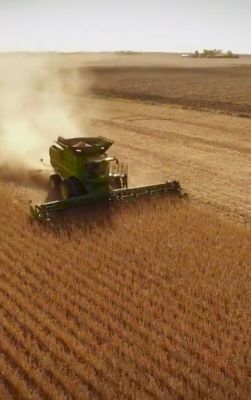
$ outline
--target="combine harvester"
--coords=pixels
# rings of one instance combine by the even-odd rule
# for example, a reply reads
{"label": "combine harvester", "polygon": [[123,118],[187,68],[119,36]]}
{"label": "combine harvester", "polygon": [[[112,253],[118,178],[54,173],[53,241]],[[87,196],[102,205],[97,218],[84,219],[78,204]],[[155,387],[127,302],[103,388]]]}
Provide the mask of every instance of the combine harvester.
{"label": "combine harvester", "polygon": [[61,200],[54,201],[30,207],[31,213],[34,217],[40,220],[49,220],[52,214],[55,212],[87,204],[91,204],[100,202],[116,202],[127,201],[141,197],[152,197],[167,194],[175,194],[181,197],[187,197],[181,188],[179,182],[175,181],[146,186],[128,187],[128,174],[127,167],[119,163],[115,157],[110,157],[106,152],[114,142],[102,137],[85,138],[87,137],[65,139],[62,137],[58,137],[57,143],[49,148],[50,162],[56,174],[50,175],[50,185],[53,190],[58,191],[61,196]]}

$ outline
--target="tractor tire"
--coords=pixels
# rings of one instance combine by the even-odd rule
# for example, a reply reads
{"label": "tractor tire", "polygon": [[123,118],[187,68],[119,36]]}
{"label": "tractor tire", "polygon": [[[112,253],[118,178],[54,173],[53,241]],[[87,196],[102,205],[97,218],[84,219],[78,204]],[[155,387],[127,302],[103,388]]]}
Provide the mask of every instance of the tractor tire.
{"label": "tractor tire", "polygon": [[60,175],[56,174],[52,174],[54,175],[51,175],[49,179],[50,187],[53,190],[58,191],[60,187],[61,182],[61,178]]}
{"label": "tractor tire", "polygon": [[61,180],[60,188],[60,192],[62,200],[66,200],[70,198],[71,197],[70,188],[70,187],[67,180],[63,180],[62,182]]}

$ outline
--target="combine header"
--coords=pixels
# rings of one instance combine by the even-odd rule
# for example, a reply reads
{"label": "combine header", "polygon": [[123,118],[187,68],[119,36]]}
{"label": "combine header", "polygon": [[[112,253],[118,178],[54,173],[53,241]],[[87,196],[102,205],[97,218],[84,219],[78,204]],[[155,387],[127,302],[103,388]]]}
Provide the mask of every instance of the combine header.
{"label": "combine header", "polygon": [[115,157],[108,156],[107,151],[114,142],[102,137],[92,138],[87,138],[83,137],[79,138],[65,139],[59,136],[56,145],[51,146],[49,150],[50,161],[55,173],[50,176],[50,187],[61,195],[61,200],[53,201],[39,205],[31,206],[31,214],[36,218],[40,220],[49,220],[52,213],[82,205],[103,202],[113,202],[128,201],[140,197],[149,197],[158,196],[164,194],[175,194],[181,197],[187,196],[180,187],[179,182],[175,181],[146,186],[141,186],[128,188],[128,172],[127,168],[124,164],[120,164]]}

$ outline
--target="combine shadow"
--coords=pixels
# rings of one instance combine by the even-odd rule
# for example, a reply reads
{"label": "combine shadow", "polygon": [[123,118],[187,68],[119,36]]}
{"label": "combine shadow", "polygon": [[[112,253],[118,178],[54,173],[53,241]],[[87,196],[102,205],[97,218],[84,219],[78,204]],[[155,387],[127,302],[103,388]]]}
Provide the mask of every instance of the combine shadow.
{"label": "combine shadow", "polygon": [[[108,201],[97,203],[99,204],[80,205],[69,209],[53,212],[50,216],[50,221],[46,221],[42,222],[43,225],[54,231],[68,234],[73,233],[79,230],[84,233],[84,232],[98,229],[96,228],[108,229],[115,226],[118,222],[118,216],[123,215],[122,219],[125,223],[124,215],[134,215],[135,219],[141,212],[151,212],[161,207],[165,202],[167,206],[171,204],[172,205],[182,204],[184,199],[182,199],[175,193],[165,196],[146,198],[135,198],[128,202],[124,202],[112,203]],[[48,190],[45,202],[49,202],[59,200],[59,194],[53,190]]]}
{"label": "combine shadow", "polygon": [[[112,224],[114,219],[115,214],[113,205],[107,201],[103,203],[84,205],[80,205],[69,209],[57,211],[51,214],[50,220],[43,223],[49,228],[47,229],[58,231],[70,233],[76,231],[76,229],[80,229],[84,232],[88,230],[89,231],[98,227],[104,228]],[[49,190],[45,201],[47,202],[59,200],[58,194],[53,190]]]}

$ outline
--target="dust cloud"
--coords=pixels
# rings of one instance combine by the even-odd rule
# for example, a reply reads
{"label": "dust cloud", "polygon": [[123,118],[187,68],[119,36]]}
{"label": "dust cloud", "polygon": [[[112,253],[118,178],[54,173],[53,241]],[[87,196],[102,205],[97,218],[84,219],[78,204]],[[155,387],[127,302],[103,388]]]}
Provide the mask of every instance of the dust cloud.
{"label": "dust cloud", "polygon": [[27,181],[27,179],[36,175],[34,171],[42,167],[39,159],[44,158],[49,164],[48,155],[48,148],[58,136],[70,137],[87,135],[88,120],[83,123],[77,111],[75,94],[88,95],[92,84],[92,78],[89,72],[87,76],[79,75],[77,71],[71,72],[69,76],[60,72],[56,63],[43,56],[1,56],[0,71],[0,177],[11,177],[15,180]]}

